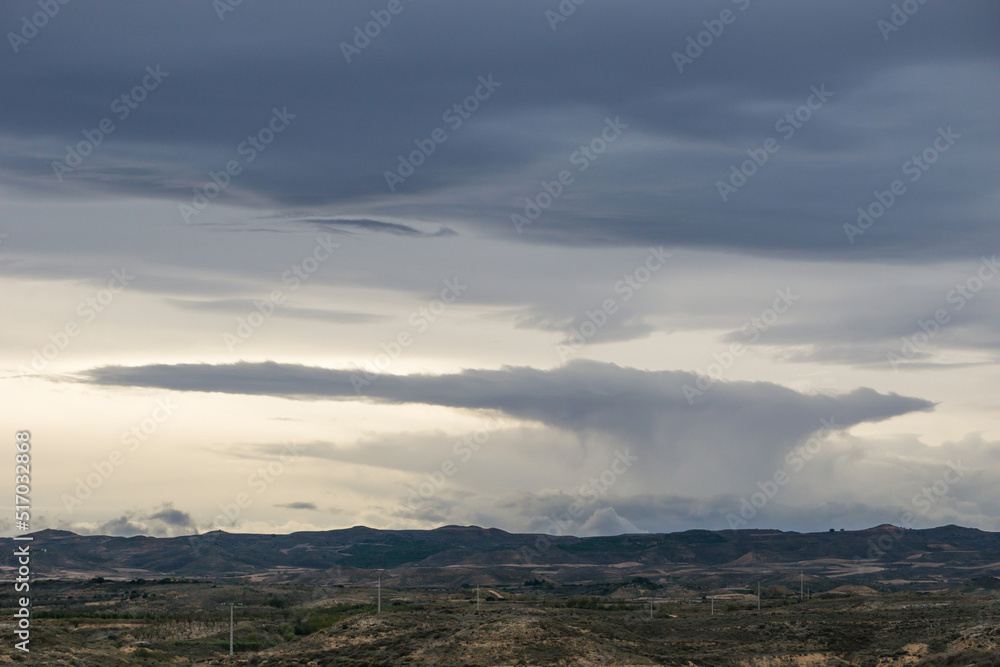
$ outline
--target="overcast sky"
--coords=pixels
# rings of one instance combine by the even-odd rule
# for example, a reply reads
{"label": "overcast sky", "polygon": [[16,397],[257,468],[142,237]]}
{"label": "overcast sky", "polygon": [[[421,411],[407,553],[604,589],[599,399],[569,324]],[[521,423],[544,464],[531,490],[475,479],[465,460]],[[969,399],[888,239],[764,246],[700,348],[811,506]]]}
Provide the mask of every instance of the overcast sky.
{"label": "overcast sky", "polygon": [[0,9],[5,42],[0,57],[0,279],[4,302],[0,390],[6,432],[32,431],[33,525],[87,533],[176,535],[213,530],[280,532],[351,527],[422,528],[461,524],[576,535],[754,527],[800,530],[956,524],[1000,531],[1000,375],[998,124],[1000,7],[992,2],[552,0],[204,1],[68,3],[9,0]]}

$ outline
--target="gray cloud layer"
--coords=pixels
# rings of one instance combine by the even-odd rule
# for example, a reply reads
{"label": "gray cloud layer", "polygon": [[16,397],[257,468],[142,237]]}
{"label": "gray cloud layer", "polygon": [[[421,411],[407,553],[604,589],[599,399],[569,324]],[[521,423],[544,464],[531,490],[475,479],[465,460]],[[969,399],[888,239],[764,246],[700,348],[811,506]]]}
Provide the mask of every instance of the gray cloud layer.
{"label": "gray cloud layer", "polygon": [[[965,256],[1000,243],[993,217],[998,67],[994,52],[998,8],[994,3],[926,4],[886,41],[876,23],[889,18],[893,3],[723,3],[589,2],[553,31],[544,13],[556,2],[467,3],[455,0],[410,5],[348,64],[340,46],[371,18],[369,2],[244,4],[220,21],[211,6],[200,2],[149,3],[109,2],[98,12],[69,4],[28,44],[0,61],[0,80],[20,95],[8,103],[0,127],[5,143],[0,169],[9,182],[55,194],[112,192],[184,201],[237,154],[239,143],[266,125],[274,107],[296,114],[289,127],[238,176],[219,201],[313,211],[319,221],[352,210],[356,227],[413,235],[412,228],[387,218],[449,223],[521,240],[575,245],[664,243],[765,253],[875,257]],[[509,216],[571,164],[572,153],[599,135],[606,117],[619,117],[630,127],[524,235],[515,235]],[[952,127],[962,138],[905,193],[882,220],[851,246],[841,226],[901,174],[904,163],[930,146],[941,128]],[[79,168],[57,185],[50,165],[104,117],[112,117],[117,128]],[[770,136],[782,147],[729,202],[722,202],[715,185]],[[449,138],[391,195],[383,174],[440,126]],[[118,121],[109,104],[141,82],[146,65],[160,65],[169,74],[128,117]],[[735,20],[680,74],[672,56],[728,8]],[[448,110],[475,92],[479,77],[492,74],[502,85],[458,128],[444,118]],[[823,83],[834,96],[790,137],[776,126]],[[14,27],[33,3],[6,3],[1,23]],[[941,219],[949,219],[947,239],[940,236]]]}
{"label": "gray cloud layer", "polygon": [[358,399],[357,386],[365,399],[392,404],[415,403],[473,410],[493,410],[577,434],[584,448],[595,438],[598,446],[613,452],[616,445],[628,447],[653,464],[633,476],[650,480],[661,470],[684,471],[677,481],[698,479],[701,487],[724,486],[718,479],[718,465],[764,471],[780,462],[790,448],[824,427],[823,419],[841,428],[934,408],[931,402],[862,388],[842,395],[804,394],[771,383],[719,383],[690,405],[683,388],[697,386],[696,374],[670,371],[652,372],[587,361],[575,361],[551,371],[510,367],[499,370],[468,370],[453,375],[365,376],[360,373],[277,363],[200,364],[97,368],[84,373],[84,381],[97,385],[271,396],[304,399]]}
{"label": "gray cloud layer", "polygon": [[704,406],[724,410],[743,405],[775,405],[790,411],[809,410],[821,415],[831,413],[847,425],[884,419],[912,411],[930,409],[932,404],[921,399],[882,394],[863,388],[842,396],[806,395],[769,383],[723,383],[692,407],[684,398],[684,385],[694,386],[699,378],[694,373],[667,371],[644,371],[580,359],[552,371],[510,366],[499,370],[468,370],[452,375],[366,376],[359,372],[271,362],[220,365],[198,364],[156,365],[134,367],[108,366],[83,372],[84,381],[103,386],[153,387],[178,391],[197,391],[312,399],[327,398],[353,399],[364,398],[391,403],[417,403],[478,410],[498,409],[518,418],[534,420],[563,428],[601,427],[605,424],[633,424],[646,421],[643,416],[665,410],[699,412]]}

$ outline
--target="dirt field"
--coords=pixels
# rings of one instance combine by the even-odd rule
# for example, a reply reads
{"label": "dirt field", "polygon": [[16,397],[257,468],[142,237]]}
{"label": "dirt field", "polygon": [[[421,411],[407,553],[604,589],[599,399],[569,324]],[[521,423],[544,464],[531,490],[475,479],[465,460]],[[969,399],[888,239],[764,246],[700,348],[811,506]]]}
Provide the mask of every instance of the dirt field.
{"label": "dirt field", "polygon": [[156,664],[203,665],[228,663],[228,601],[236,601],[236,665],[542,665],[589,666],[647,665],[773,667],[948,665],[1000,665],[1000,597],[995,593],[878,593],[867,589],[801,602],[793,598],[765,600],[759,613],[753,596],[720,592],[712,615],[712,602],[694,594],[654,602],[651,619],[649,600],[616,596],[572,596],[483,589],[478,613],[474,590],[383,590],[382,613],[376,613],[373,590],[335,587],[313,588],[298,585],[116,582],[48,582],[36,603],[30,656],[12,650],[11,624],[4,621],[0,664],[105,666]]}

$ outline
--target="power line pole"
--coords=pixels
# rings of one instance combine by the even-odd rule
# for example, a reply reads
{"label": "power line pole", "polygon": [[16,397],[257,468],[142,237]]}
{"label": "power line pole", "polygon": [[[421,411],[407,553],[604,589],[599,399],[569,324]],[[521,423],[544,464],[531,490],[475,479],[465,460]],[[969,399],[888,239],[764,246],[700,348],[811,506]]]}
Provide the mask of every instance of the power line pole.
{"label": "power line pole", "polygon": [[480,609],[480,588],[478,584],[477,583],[476,594],[477,613],[479,613]]}
{"label": "power line pole", "polygon": [[800,572],[800,599],[801,601],[804,597],[803,592],[804,591],[803,586],[804,586],[803,573]]}
{"label": "power line pole", "polygon": [[759,612],[761,607],[760,596],[760,582],[758,579],[757,586],[757,609]]}
{"label": "power line pole", "polygon": [[381,609],[381,580],[382,572],[380,571],[378,575],[378,584],[377,589],[378,587],[377,609],[377,613],[380,613]]}
{"label": "power line pole", "polygon": [[236,603],[230,602],[221,604],[230,606],[230,637],[229,656],[233,658],[234,652],[234,606],[243,606],[242,603]]}

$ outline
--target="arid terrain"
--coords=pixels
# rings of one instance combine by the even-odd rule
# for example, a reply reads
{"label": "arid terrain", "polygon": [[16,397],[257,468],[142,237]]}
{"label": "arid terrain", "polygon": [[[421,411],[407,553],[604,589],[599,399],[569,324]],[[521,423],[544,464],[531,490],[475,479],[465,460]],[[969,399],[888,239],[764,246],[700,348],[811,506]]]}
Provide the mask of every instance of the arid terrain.
{"label": "arid terrain", "polygon": [[793,596],[763,599],[760,612],[748,591],[714,591],[707,601],[696,591],[645,589],[642,584],[626,584],[605,595],[575,595],[536,591],[481,588],[477,612],[476,589],[408,591],[384,588],[381,613],[376,613],[376,591],[370,588],[308,587],[298,585],[91,581],[87,582],[45,582],[38,588],[31,656],[14,655],[7,640],[0,662],[11,664],[103,666],[154,664],[204,665],[228,662],[229,602],[235,602],[235,664],[270,665],[680,665],[754,667],[850,665],[880,667],[911,665],[1000,665],[1000,595],[983,591],[879,594],[862,586],[802,602]]}
{"label": "arid terrain", "polygon": [[[803,534],[772,531],[710,531],[603,538],[556,538],[551,546],[531,554],[520,550],[538,537],[451,526],[434,531],[388,532],[359,529],[282,536],[218,535],[174,539],[85,537],[51,531],[36,535],[31,654],[13,651],[14,587],[0,591],[0,620],[5,638],[0,663],[92,666],[147,664],[207,665],[228,663],[230,603],[234,606],[234,663],[260,665],[640,665],[783,667],[943,665],[1000,665],[1000,594],[994,534],[952,527],[894,533],[887,526],[870,531]],[[849,554],[890,535],[884,551],[853,559]],[[377,582],[382,577],[381,610]]]}

